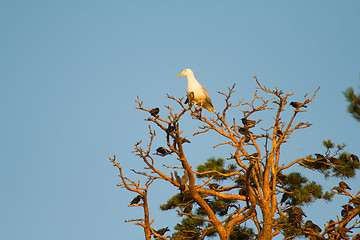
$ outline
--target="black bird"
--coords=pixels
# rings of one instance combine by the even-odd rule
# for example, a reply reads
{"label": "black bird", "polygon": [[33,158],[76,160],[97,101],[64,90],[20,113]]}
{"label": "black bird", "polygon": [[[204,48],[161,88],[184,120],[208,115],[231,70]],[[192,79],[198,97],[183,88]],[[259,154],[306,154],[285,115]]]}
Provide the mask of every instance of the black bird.
{"label": "black bird", "polygon": [[312,222],[313,221],[309,220],[307,222],[306,220],[305,227],[312,229],[314,232],[318,233],[322,231],[320,227]]}
{"label": "black bird", "polygon": [[164,147],[160,147],[156,149],[157,154],[162,155],[160,156],[164,156],[168,154],[171,154],[171,152]]}
{"label": "black bird", "polygon": [[154,117],[156,117],[157,116],[159,112],[159,108],[155,108],[150,110],[150,114]]}
{"label": "black bird", "polygon": [[248,128],[251,128],[255,126],[256,122],[257,121],[251,120],[249,120],[245,118],[242,118],[241,120],[244,126]]}
{"label": "black bird", "polygon": [[359,164],[360,162],[358,156],[354,155],[356,154],[351,154],[350,156],[353,160],[358,162]]}
{"label": "black bird", "polygon": [[142,195],[139,195],[135,197],[130,203],[130,205],[137,204],[139,203],[142,198]]}
{"label": "black bird", "polygon": [[166,228],[162,228],[156,231],[156,233],[157,233],[162,236],[168,231],[170,231],[170,230],[167,226]]}
{"label": "black bird", "polygon": [[191,212],[193,207],[193,203],[189,204],[185,207],[185,208],[183,212],[186,213],[190,213]]}
{"label": "black bird", "polygon": [[175,126],[174,126],[170,124],[169,125],[167,129],[167,133],[171,133],[175,131]]}
{"label": "black bird", "polygon": [[250,159],[253,159],[258,157],[259,155],[259,153],[254,153],[250,155],[249,154]]}
{"label": "black bird", "polygon": [[243,127],[239,127],[238,130],[239,133],[243,135],[249,135],[247,134],[252,133],[247,129],[249,128]]}
{"label": "black bird", "polygon": [[210,189],[215,190],[219,188],[221,186],[219,184],[215,183],[210,183],[206,186],[209,186]]}
{"label": "black bird", "polygon": [[336,158],[332,157],[330,157],[329,160],[330,162],[336,165],[340,165],[341,163],[341,161]]}
{"label": "black bird", "polygon": [[325,157],[321,154],[317,153],[315,154],[314,154],[317,158],[318,159],[324,159]]}
{"label": "black bird", "polygon": [[347,189],[351,190],[351,188],[343,181],[342,180],[339,184],[339,186],[343,189]]}
{"label": "black bird", "polygon": [[243,187],[239,189],[239,195],[243,196],[247,196],[247,194],[246,187]]}
{"label": "black bird", "polygon": [[292,208],[293,212],[297,215],[302,215],[306,217],[307,217],[303,211],[299,208],[295,206],[290,207]]}
{"label": "black bird", "polygon": [[318,153],[314,154],[317,158],[317,161],[320,163],[327,163],[327,159],[321,154]]}
{"label": "black bird", "polygon": [[276,133],[277,133],[278,136],[283,136],[283,133],[279,128]]}
{"label": "black bird", "polygon": [[307,106],[305,106],[305,105],[298,102],[291,102],[290,105],[295,108],[297,109],[301,107],[307,108]]}
{"label": "black bird", "polygon": [[311,228],[313,226],[313,222],[311,220],[307,220],[309,221],[306,221],[305,226],[307,228]]}
{"label": "black bird", "polygon": [[341,215],[344,219],[345,218],[348,216],[348,211],[346,209],[342,209],[341,211]]}
{"label": "black bird", "polygon": [[282,196],[280,203],[282,205],[291,195],[288,193],[284,193]]}
{"label": "black bird", "polygon": [[246,135],[244,139],[244,142],[247,143],[251,140],[250,136],[248,135]]}

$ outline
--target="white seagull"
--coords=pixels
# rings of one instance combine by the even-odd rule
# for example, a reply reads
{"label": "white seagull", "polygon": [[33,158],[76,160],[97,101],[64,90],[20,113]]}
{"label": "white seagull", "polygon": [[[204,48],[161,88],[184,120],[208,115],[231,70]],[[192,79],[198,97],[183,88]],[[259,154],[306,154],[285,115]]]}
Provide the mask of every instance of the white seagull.
{"label": "white seagull", "polygon": [[193,102],[198,105],[199,105],[209,111],[213,111],[216,112],[212,104],[210,97],[208,93],[205,89],[195,78],[193,73],[191,69],[185,69],[183,72],[178,75],[178,77],[182,76],[186,76],[187,78],[188,83],[187,90],[188,98],[190,97],[189,101]]}

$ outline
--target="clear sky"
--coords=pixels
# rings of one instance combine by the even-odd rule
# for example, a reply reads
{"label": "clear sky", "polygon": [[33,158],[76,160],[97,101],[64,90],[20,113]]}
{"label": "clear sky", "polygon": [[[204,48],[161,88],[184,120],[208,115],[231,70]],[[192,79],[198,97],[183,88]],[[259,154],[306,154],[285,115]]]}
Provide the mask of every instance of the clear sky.
{"label": "clear sky", "polygon": [[[125,219],[142,217],[141,209],[126,208],[130,200],[137,195],[115,187],[118,182],[117,171],[108,161],[109,156],[116,155],[130,177],[134,177],[129,168],[142,169],[141,161],[132,154],[133,144],[148,137],[148,123],[143,121],[148,115],[135,110],[135,99],[139,94],[147,108],[171,104],[165,97],[167,93],[183,98],[186,91],[186,79],[175,77],[185,68],[191,68],[197,78],[207,89],[216,109],[224,105],[223,97],[215,92],[224,90],[237,83],[236,99],[250,100],[256,87],[252,76],[257,75],[260,81],[270,88],[279,88],[286,92],[294,92],[293,101],[302,100],[306,93],[310,94],[320,86],[318,95],[299,120],[313,123],[312,127],[294,135],[284,149],[284,162],[321,151],[321,140],[328,139],[349,145],[346,150],[360,155],[359,133],[360,125],[346,111],[346,103],[341,92],[351,85],[358,90],[360,66],[360,1],[229,1],[225,0],[189,1],[154,0],[150,1],[110,1],[0,0],[0,150],[1,167],[0,172],[0,239],[12,240],[25,239],[89,239],[143,239],[142,229],[130,223],[123,223]],[[161,212],[157,205],[166,201],[176,190],[163,191],[168,185],[156,182],[151,187],[151,218],[156,218],[154,228],[170,226],[180,219],[174,212]],[[192,137],[190,131],[186,134],[193,143],[187,147],[190,163],[197,165],[211,156],[226,157],[228,153],[222,149],[213,149],[208,145],[220,140],[216,137],[207,143],[202,136]],[[329,204],[321,202],[304,210],[321,228],[325,218],[333,218],[340,213]],[[302,171],[307,176],[323,182],[323,178],[314,172]],[[339,181],[326,180],[327,190]],[[187,120],[188,128],[196,128],[197,122]],[[347,182],[352,187],[359,183],[359,178]],[[333,202],[338,205],[344,202],[344,198],[338,197]]]}

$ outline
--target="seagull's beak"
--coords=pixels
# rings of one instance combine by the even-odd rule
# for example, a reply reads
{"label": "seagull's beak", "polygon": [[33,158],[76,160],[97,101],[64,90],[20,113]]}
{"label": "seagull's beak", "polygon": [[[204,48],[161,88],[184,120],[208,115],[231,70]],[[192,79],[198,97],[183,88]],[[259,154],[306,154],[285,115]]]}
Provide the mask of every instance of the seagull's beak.
{"label": "seagull's beak", "polygon": [[177,77],[183,76],[185,74],[183,72],[179,74],[178,73]]}

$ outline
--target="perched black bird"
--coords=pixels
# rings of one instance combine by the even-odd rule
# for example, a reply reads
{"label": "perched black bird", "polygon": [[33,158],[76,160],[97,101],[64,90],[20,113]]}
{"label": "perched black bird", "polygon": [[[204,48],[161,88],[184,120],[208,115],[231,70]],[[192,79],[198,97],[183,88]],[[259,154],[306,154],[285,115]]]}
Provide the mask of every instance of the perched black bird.
{"label": "perched black bird", "polygon": [[343,181],[342,180],[339,184],[339,186],[343,189],[347,189],[351,190],[351,188]]}
{"label": "perched black bird", "polygon": [[154,117],[156,117],[157,116],[159,112],[159,108],[155,108],[150,110],[150,114]]}
{"label": "perched black bird", "polygon": [[193,203],[189,204],[185,207],[185,208],[183,212],[186,213],[190,213],[191,212],[193,207]]}
{"label": "perched black bird", "polygon": [[314,154],[317,158],[318,159],[324,159],[325,157],[321,154],[317,153],[315,154]]}
{"label": "perched black bird", "polygon": [[356,154],[351,154],[350,156],[353,160],[358,162],[359,164],[360,162],[358,156],[354,155]]}
{"label": "perched black bird", "polygon": [[303,211],[299,208],[295,206],[290,207],[292,208],[293,212],[297,215],[302,215],[306,217],[307,217]]}
{"label": "perched black bird", "polygon": [[139,203],[142,198],[142,195],[139,195],[135,197],[130,203],[130,205],[137,204]]}
{"label": "perched black bird", "polygon": [[346,218],[348,214],[348,211],[346,209],[342,209],[341,212],[341,216],[344,218]]}
{"label": "perched black bird", "polygon": [[246,143],[248,143],[251,139],[249,135],[246,135],[244,141]]}
{"label": "perched black bird", "polygon": [[239,127],[238,130],[239,133],[243,135],[249,135],[249,133],[252,133],[247,129],[249,128],[243,127]]}
{"label": "perched black bird", "polygon": [[239,189],[239,195],[243,196],[247,196],[247,194],[246,187],[243,187]]}
{"label": "perched black bird", "polygon": [[254,154],[249,155],[250,159],[254,159],[258,157],[259,155],[259,153],[255,152],[257,153],[252,153]]}
{"label": "perched black bird", "polygon": [[283,133],[279,128],[276,133],[277,133],[278,136],[283,136]]}
{"label": "perched black bird", "polygon": [[170,124],[169,125],[167,129],[167,133],[171,133],[175,131],[175,126],[174,126]]}
{"label": "perched black bird", "polygon": [[305,105],[298,102],[291,102],[290,105],[295,108],[297,109],[301,107],[307,108],[307,106],[305,106]]}
{"label": "perched black bird", "polygon": [[167,231],[171,231],[170,230],[167,226],[166,228],[163,228],[156,231],[159,235],[163,236]]}
{"label": "perched black bird", "polygon": [[313,222],[311,220],[307,220],[309,221],[306,221],[305,226],[307,228],[311,228],[313,226]]}
{"label": "perched black bird", "polygon": [[219,184],[215,183],[210,183],[206,186],[209,186],[210,189],[215,190],[219,188],[221,186]]}
{"label": "perched black bird", "polygon": [[157,154],[162,155],[160,156],[164,156],[168,154],[171,154],[171,152],[164,147],[160,147],[156,149]]}
{"label": "perched black bird", "polygon": [[312,222],[313,221],[310,220],[306,221],[305,226],[306,228],[310,228],[311,229],[315,232],[318,233],[322,231],[320,227]]}
{"label": "perched black bird", "polygon": [[336,158],[332,157],[330,157],[329,160],[332,164],[339,165],[341,164],[341,161]]}
{"label": "perched black bird", "polygon": [[291,195],[288,193],[284,193],[282,196],[280,203],[282,205]]}
{"label": "perched black bird", "polygon": [[322,163],[327,163],[327,159],[321,154],[318,153],[314,154],[317,158],[317,162]]}
{"label": "perched black bird", "polygon": [[241,120],[244,126],[248,128],[251,128],[255,126],[256,122],[257,121],[251,120],[249,120],[245,118],[242,118]]}

